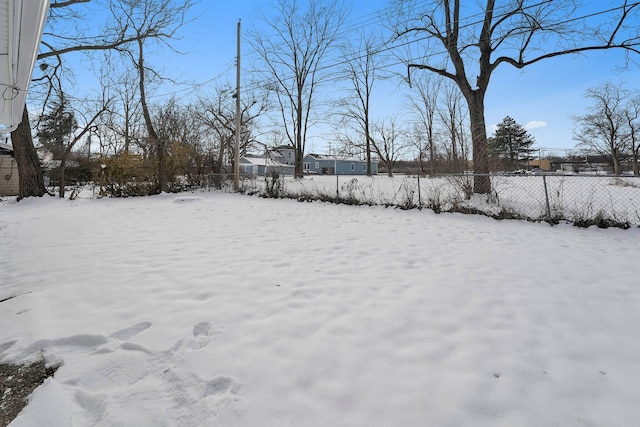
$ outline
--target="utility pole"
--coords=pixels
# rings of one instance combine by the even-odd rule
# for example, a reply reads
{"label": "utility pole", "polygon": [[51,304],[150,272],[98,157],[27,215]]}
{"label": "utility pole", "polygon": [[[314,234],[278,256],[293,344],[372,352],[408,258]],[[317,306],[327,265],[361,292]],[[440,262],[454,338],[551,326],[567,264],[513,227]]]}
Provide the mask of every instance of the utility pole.
{"label": "utility pole", "polygon": [[240,187],[239,182],[239,155],[241,124],[240,82],[240,46],[241,24],[241,20],[238,20],[237,27],[237,42],[236,73],[236,92],[235,96],[236,100],[236,109],[235,132],[234,161],[234,190],[238,192]]}

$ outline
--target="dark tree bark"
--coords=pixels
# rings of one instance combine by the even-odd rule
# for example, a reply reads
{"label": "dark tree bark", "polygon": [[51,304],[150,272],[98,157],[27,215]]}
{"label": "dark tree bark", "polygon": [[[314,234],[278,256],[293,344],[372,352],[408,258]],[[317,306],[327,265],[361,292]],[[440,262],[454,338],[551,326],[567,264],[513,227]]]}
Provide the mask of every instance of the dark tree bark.
{"label": "dark tree bark", "polygon": [[139,74],[139,89],[141,105],[144,119],[148,134],[152,144],[155,147],[158,161],[158,190],[161,192],[169,192],[169,183],[166,156],[166,143],[163,139],[159,138],[154,126],[148,106],[146,94],[145,74],[144,55],[144,46],[143,39],[138,39],[138,60],[136,64]]}
{"label": "dark tree bark", "polygon": [[18,199],[35,196],[40,197],[47,193],[44,182],[42,170],[40,166],[40,161],[33,143],[29,118],[26,105],[25,105],[21,122],[15,130],[11,132],[11,139],[14,151],[15,158],[19,173],[19,192]]}

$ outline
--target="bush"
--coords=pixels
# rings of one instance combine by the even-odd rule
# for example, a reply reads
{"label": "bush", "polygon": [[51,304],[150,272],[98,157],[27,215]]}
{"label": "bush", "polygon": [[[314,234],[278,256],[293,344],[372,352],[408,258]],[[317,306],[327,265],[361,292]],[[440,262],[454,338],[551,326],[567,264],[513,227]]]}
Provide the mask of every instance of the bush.
{"label": "bush", "polygon": [[111,197],[145,196],[158,193],[158,180],[156,175],[154,166],[150,161],[145,159],[138,155],[129,153],[124,153],[105,159],[99,167],[101,169],[94,172],[97,177],[97,181],[101,183],[101,195]]}
{"label": "bush", "polygon": [[278,173],[273,171],[269,176],[265,177],[265,181],[266,185],[265,190],[265,197],[276,198],[280,198],[282,194],[283,188],[282,182]]}

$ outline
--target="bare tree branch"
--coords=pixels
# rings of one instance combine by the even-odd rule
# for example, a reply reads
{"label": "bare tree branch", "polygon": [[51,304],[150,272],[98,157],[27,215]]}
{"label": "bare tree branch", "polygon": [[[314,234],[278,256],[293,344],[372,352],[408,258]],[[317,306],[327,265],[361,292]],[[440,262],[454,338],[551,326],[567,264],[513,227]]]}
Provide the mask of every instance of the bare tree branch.
{"label": "bare tree branch", "polygon": [[[465,3],[465,16],[460,16],[462,0],[442,0],[424,5],[416,0],[397,0],[397,20],[395,26],[396,39],[414,37],[424,34],[432,37],[420,38],[425,45],[423,51],[428,53],[418,60],[408,56],[406,63],[409,75],[412,69],[422,69],[449,79],[458,86],[467,103],[473,143],[473,157],[474,171],[480,175],[474,182],[474,191],[480,193],[489,192],[491,188],[488,176],[489,171],[484,101],[493,72],[503,63],[518,68],[523,68],[541,61],[561,56],[616,49],[631,53],[640,53],[640,32],[636,23],[639,16],[640,3],[625,0],[621,6],[589,13],[583,12],[581,3],[571,0],[561,2],[546,0],[529,2],[525,0],[509,1],[486,0],[474,9]],[[598,25],[588,25],[588,19],[598,19]]]}

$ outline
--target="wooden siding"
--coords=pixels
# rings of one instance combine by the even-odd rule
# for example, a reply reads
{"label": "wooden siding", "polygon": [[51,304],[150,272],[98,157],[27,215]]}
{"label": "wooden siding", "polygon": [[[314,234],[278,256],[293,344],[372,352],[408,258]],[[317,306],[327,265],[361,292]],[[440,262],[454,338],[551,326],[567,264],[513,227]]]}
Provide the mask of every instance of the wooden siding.
{"label": "wooden siding", "polygon": [[17,165],[15,161],[11,156],[5,155],[0,155],[0,196],[17,196],[19,191],[19,183]]}

